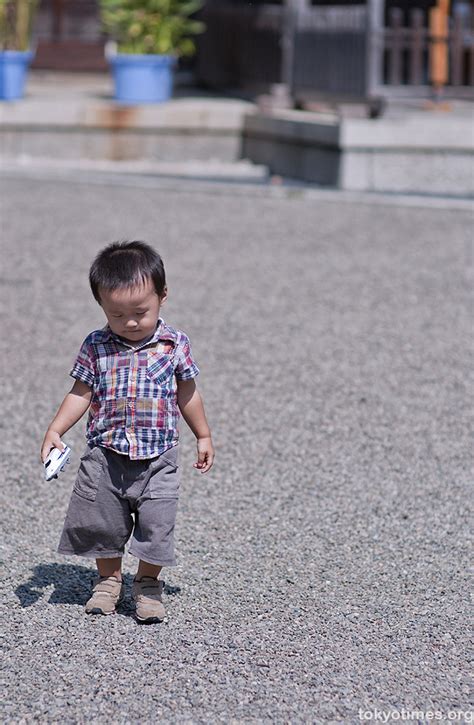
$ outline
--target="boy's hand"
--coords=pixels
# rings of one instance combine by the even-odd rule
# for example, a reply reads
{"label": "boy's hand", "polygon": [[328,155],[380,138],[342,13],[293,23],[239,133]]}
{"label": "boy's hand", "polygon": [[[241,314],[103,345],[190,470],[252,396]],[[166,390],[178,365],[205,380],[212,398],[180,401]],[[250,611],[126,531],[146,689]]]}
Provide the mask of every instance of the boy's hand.
{"label": "boy's hand", "polygon": [[214,449],[211,438],[210,436],[205,438],[201,438],[197,440],[197,444],[198,458],[197,462],[192,465],[201,471],[201,473],[206,473],[212,467],[215,454],[214,453]]}
{"label": "boy's hand", "polygon": [[50,452],[54,448],[58,448],[61,452],[65,447],[61,440],[60,435],[56,431],[48,430],[43,441],[41,451],[41,459],[43,463],[44,463]]}

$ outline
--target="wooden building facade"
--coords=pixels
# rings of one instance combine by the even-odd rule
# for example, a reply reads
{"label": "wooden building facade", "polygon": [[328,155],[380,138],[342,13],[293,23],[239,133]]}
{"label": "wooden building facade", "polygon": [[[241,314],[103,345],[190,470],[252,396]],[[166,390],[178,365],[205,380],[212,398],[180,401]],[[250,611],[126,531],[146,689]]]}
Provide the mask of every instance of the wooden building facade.
{"label": "wooden building facade", "polygon": [[[439,84],[438,72],[450,95],[472,96],[474,83],[474,0],[314,0],[207,0],[200,14],[208,29],[199,39],[197,56],[192,65],[197,82],[210,88],[240,90],[250,93],[266,92],[274,85],[283,85],[295,100],[331,97],[346,99],[398,95],[428,95],[433,85]],[[105,70],[104,49],[105,38],[101,32],[97,0],[41,0],[35,30],[37,53],[34,67],[70,70]],[[447,11],[445,24],[434,15],[443,5]]]}

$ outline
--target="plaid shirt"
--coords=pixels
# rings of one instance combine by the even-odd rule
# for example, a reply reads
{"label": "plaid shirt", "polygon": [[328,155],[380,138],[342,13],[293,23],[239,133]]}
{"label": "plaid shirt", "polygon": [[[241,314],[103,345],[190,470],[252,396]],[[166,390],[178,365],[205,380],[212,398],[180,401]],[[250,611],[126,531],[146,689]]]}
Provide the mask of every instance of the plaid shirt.
{"label": "plaid shirt", "polygon": [[118,337],[107,326],[88,335],[82,345],[70,374],[74,378],[85,383],[93,389],[87,425],[87,440],[89,445],[110,448],[135,460],[155,458],[169,448],[177,444],[179,437],[177,426],[180,414],[177,404],[177,380],[188,380],[198,375],[199,370],[192,357],[189,339],[184,333],[169,326],[160,318],[155,333],[152,338],[135,348]]}

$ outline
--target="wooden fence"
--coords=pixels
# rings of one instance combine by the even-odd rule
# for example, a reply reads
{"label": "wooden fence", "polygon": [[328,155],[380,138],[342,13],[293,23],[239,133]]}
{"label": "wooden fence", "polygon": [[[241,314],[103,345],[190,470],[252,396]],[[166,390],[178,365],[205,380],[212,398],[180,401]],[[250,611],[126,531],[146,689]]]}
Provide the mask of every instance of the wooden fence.
{"label": "wooden fence", "polygon": [[368,95],[367,78],[367,58],[369,37],[367,31],[368,15],[366,5],[335,7],[325,6],[309,8],[295,13],[293,39],[293,71],[287,73],[292,95],[299,99],[322,95],[346,97],[354,96],[361,97]]}
{"label": "wooden fence", "polygon": [[389,14],[389,23],[383,32],[384,52],[384,66],[383,73],[384,85],[391,87],[416,87],[429,85],[431,80],[429,71],[430,67],[429,58],[435,44],[441,42],[447,42],[449,57],[449,72],[448,85],[454,89],[474,86],[474,31],[466,28],[458,14],[452,20],[446,41],[431,36],[426,24],[425,14],[419,9],[413,7],[410,13],[408,25],[404,25],[402,11],[397,8],[392,8]]}
{"label": "wooden fence", "polygon": [[97,0],[40,0],[34,25],[34,43],[37,48],[32,68],[62,70],[87,71],[106,71],[108,67],[104,55],[105,37],[101,29],[99,8]]}
{"label": "wooden fence", "polygon": [[207,5],[201,16],[209,28],[201,40],[197,71],[198,78],[209,85],[246,88],[252,91],[267,89],[273,83],[285,83],[294,99],[303,101],[314,98],[362,98],[404,96],[429,96],[432,92],[430,73],[430,58],[437,43],[447,43],[449,59],[449,76],[446,95],[474,97],[474,32],[472,27],[467,28],[458,14],[451,18],[447,36],[444,40],[430,35],[427,11],[412,6],[408,14],[396,7],[389,9],[385,23],[383,0],[373,0],[362,5],[322,6],[281,6],[260,4],[256,7],[243,7],[221,0]]}
{"label": "wooden fence", "polygon": [[[199,55],[194,64],[198,80],[212,87],[243,89],[251,93],[267,91],[274,84],[284,84],[296,100],[316,98],[361,98],[428,95],[432,92],[430,73],[433,48],[444,41],[430,35],[427,10],[416,7],[417,1],[399,0],[403,8],[392,7],[394,1],[370,0],[356,4],[311,5],[310,0],[287,0],[283,4],[237,2],[233,0],[208,0],[200,14],[207,25],[207,32],[199,38]],[[98,0],[41,0],[35,26],[35,40],[38,46],[35,67],[104,71],[107,67],[103,54],[104,37],[100,29]],[[451,19],[448,35],[449,73],[447,95],[474,96],[474,50],[473,9],[470,28],[456,13]]]}

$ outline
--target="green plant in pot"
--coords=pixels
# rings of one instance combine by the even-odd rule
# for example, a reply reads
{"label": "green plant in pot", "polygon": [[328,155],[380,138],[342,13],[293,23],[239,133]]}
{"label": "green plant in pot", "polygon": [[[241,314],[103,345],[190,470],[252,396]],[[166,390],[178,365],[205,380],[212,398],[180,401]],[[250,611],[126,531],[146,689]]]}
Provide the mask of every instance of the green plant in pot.
{"label": "green plant in pot", "polygon": [[24,88],[27,70],[33,56],[30,46],[32,25],[37,3],[37,0],[0,0],[0,100],[14,100],[22,97],[24,93]]}
{"label": "green plant in pot", "polygon": [[204,31],[204,24],[190,17],[203,6],[201,0],[100,0],[102,19],[105,31],[117,44],[117,53],[109,56],[115,83],[115,97],[117,101],[128,104],[161,102],[169,99],[172,93],[173,67],[180,56],[191,56],[195,51],[195,45],[192,36]]}

